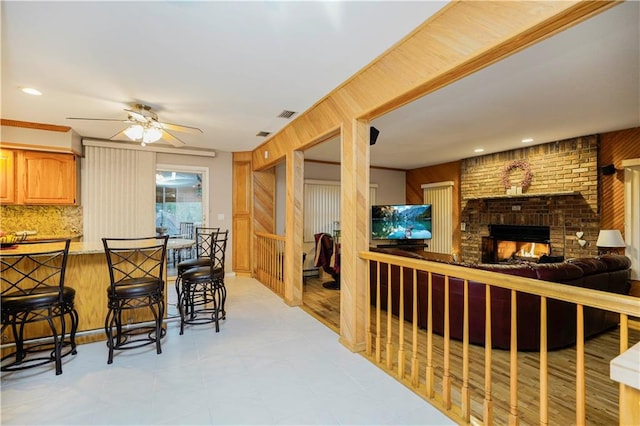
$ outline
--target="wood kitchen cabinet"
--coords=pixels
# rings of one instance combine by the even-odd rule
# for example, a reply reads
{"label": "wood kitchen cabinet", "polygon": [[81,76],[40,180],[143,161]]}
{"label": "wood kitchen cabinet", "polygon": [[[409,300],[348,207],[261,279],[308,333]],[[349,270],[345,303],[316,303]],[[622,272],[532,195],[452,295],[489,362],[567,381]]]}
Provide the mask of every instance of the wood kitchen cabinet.
{"label": "wood kitchen cabinet", "polygon": [[2,182],[0,186],[0,200],[7,204],[47,205],[75,205],[77,200],[77,166],[75,154],[36,151],[3,149],[0,158],[2,170]]}
{"label": "wood kitchen cabinet", "polygon": [[16,202],[16,182],[15,177],[16,173],[15,166],[15,161],[16,153],[14,150],[4,149],[0,149],[0,203],[7,204],[11,204]]}

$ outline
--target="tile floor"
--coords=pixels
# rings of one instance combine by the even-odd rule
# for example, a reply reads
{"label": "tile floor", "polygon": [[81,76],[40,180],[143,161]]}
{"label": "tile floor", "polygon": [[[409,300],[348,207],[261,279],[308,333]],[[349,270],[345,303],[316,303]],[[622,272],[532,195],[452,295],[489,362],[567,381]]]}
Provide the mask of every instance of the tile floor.
{"label": "tile floor", "polygon": [[177,322],[168,322],[162,355],[156,355],[152,347],[116,352],[113,365],[106,365],[107,351],[104,342],[80,345],[76,357],[65,357],[62,376],[54,376],[53,365],[17,372],[3,373],[1,377],[1,410],[0,421],[2,425],[86,424],[99,425],[187,424],[340,425],[409,424],[442,425],[455,423],[362,357],[349,351],[338,343],[336,334],[300,309],[289,307],[262,285],[250,278],[228,277],[227,320],[222,323],[220,333],[214,333],[213,325],[189,326],[181,337]]}

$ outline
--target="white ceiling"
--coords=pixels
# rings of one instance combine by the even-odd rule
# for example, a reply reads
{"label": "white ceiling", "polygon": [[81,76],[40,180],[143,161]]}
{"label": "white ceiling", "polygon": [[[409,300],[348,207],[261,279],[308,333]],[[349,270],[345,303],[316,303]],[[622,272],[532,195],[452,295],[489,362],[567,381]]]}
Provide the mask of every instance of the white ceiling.
{"label": "white ceiling", "polygon": [[[204,135],[176,134],[190,146],[229,151],[250,151],[265,140],[255,135],[260,131],[275,132],[289,122],[276,116],[286,109],[301,113],[407,34],[446,3],[442,2],[306,2],[277,1],[245,2],[240,1],[218,2],[149,1],[145,2],[22,2],[2,1],[2,118],[71,126],[83,137],[109,138],[124,128],[122,124],[67,120],[66,117],[127,119],[124,109],[137,102],[153,106],[161,121],[198,127],[204,130]],[[17,89],[30,85],[45,93],[40,97],[27,96]]]}
{"label": "white ceiling", "polygon": [[[254,135],[260,131],[277,131],[289,122],[276,116],[284,109],[303,112],[442,7],[443,2],[205,2],[157,1],[145,2],[1,2],[2,17],[2,118],[71,126],[82,136],[107,139],[125,127],[119,123],[69,120],[65,117],[127,119],[123,109],[140,102],[153,106],[161,121],[202,128],[204,135],[177,133],[191,147],[230,151],[250,151],[265,140]],[[474,156],[473,149],[483,147],[486,154],[522,146],[520,139],[531,136],[536,144],[582,135],[640,126],[640,2],[626,2],[524,51],[372,122],[381,131],[376,145],[371,148],[371,164],[407,169]],[[338,141],[331,141],[310,149],[305,157],[339,162]],[[23,94],[18,88],[32,86],[45,93],[40,98]]]}

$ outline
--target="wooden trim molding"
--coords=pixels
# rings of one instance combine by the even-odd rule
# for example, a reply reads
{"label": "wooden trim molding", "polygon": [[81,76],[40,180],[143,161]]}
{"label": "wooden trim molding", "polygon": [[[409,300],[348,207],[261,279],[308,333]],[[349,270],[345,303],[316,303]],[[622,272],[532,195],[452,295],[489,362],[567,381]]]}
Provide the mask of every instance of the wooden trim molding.
{"label": "wooden trim molding", "polygon": [[48,124],[20,121],[16,120],[0,119],[0,125],[5,126],[17,127],[34,129],[39,130],[43,130],[60,132],[65,133],[71,130],[72,128],[68,126],[64,126]]}
{"label": "wooden trim molding", "polygon": [[81,153],[68,148],[44,145],[37,145],[25,144],[9,142],[0,142],[0,148],[11,149],[26,151],[53,152],[60,153],[74,154],[76,156],[81,156]]}

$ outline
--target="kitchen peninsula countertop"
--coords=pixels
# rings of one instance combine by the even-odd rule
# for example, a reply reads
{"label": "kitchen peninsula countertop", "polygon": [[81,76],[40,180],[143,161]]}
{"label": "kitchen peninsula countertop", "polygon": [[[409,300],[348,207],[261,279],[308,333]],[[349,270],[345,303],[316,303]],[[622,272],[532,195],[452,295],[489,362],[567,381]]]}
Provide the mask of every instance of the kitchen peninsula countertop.
{"label": "kitchen peninsula countertop", "polygon": [[[104,247],[102,241],[94,242],[71,242],[69,252],[70,255],[104,253]],[[195,240],[186,239],[170,238],[167,244],[167,250],[173,249],[184,248],[190,247],[195,244]]]}
{"label": "kitchen peninsula countertop", "polygon": [[[100,254],[104,254],[104,247],[102,241],[85,242],[79,241],[72,241],[70,244],[69,255],[81,255]],[[167,250],[190,247],[195,244],[195,240],[174,238],[169,238],[167,245]],[[20,248],[15,253],[33,252],[37,251],[39,247],[34,247],[32,248],[28,245]],[[3,249],[7,251],[14,250],[20,246],[13,246]],[[65,238],[59,236],[55,238]]]}
{"label": "kitchen peninsula countertop", "polygon": [[26,240],[29,241],[36,241],[54,239],[71,239],[72,241],[80,239],[84,235],[80,234],[56,235],[36,234],[31,235],[27,235]]}
{"label": "kitchen peninsula countertop", "polygon": [[[96,335],[89,339],[104,339],[104,323],[108,310],[108,301],[106,289],[110,287],[110,278],[102,240],[89,242],[73,241],[70,246],[65,276],[65,285],[75,289],[75,305],[79,318],[78,332],[90,331]],[[16,244],[12,246],[0,248],[2,255],[16,255],[41,251],[43,246],[36,244]],[[137,323],[149,321],[151,317],[149,313],[144,310],[132,310],[122,321],[126,323]],[[195,240],[175,238],[169,238],[167,245],[167,249],[173,249],[190,247],[195,244]],[[35,328],[29,338],[36,337],[41,337],[50,331]],[[172,278],[165,278],[165,286],[170,284]],[[165,304],[167,291],[165,287]]]}

